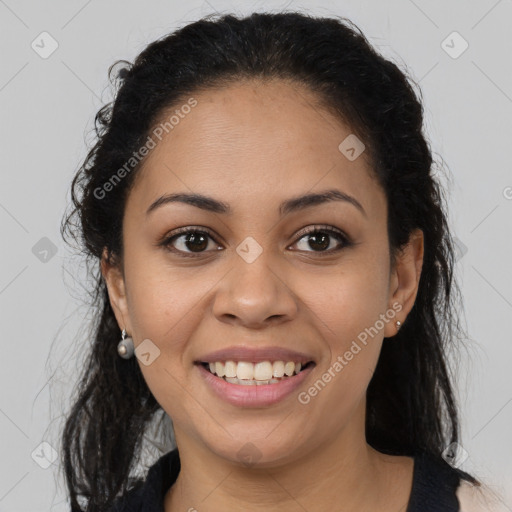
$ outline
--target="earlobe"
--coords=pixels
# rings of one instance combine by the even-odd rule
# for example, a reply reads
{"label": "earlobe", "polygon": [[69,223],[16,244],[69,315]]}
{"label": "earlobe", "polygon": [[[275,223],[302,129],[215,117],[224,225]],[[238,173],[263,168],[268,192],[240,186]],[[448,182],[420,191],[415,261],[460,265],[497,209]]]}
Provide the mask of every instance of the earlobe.
{"label": "earlobe", "polygon": [[[407,244],[397,257],[395,266],[392,277],[390,281],[390,298],[389,307],[396,303],[400,304],[402,309],[396,315],[396,320],[400,321],[400,326],[404,323],[408,314],[413,306],[417,295],[423,263],[424,249],[424,239],[422,230],[416,229],[411,235]],[[394,336],[398,331],[394,323],[389,326],[390,332],[385,332],[386,337]]]}
{"label": "earlobe", "polygon": [[125,329],[129,332],[131,332],[131,326],[126,322],[129,322],[129,317],[127,307],[125,283],[124,282],[124,277],[118,265],[109,262],[107,250],[106,247],[103,252],[100,264],[101,268],[101,272],[105,282],[108,292],[109,300],[116,317],[120,330]]}

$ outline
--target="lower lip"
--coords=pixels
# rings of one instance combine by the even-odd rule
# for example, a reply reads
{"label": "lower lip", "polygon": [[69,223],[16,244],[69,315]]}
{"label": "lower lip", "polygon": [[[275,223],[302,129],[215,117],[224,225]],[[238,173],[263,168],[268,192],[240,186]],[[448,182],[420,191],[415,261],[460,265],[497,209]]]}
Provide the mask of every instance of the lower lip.
{"label": "lower lip", "polygon": [[257,407],[268,406],[279,402],[292,393],[300,385],[313,369],[314,365],[312,365],[297,374],[286,378],[277,383],[260,385],[248,385],[232,384],[213,374],[209,371],[201,364],[196,364],[202,377],[217,396],[234,405],[244,407]]}

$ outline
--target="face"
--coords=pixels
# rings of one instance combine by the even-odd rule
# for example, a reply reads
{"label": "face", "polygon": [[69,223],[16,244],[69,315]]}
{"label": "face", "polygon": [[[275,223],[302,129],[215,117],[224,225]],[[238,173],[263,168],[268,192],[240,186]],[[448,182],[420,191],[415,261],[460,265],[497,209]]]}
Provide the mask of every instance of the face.
{"label": "face", "polygon": [[[422,260],[421,237],[409,246],[393,269],[390,265],[385,194],[371,175],[364,153],[351,160],[338,147],[352,130],[318,107],[313,93],[281,80],[263,84],[248,82],[192,95],[197,102],[150,152],[127,199],[123,224],[124,261],[121,269],[101,264],[119,325],[133,337],[139,365],[153,395],[173,421],[178,444],[237,462],[248,456],[263,466],[291,461],[321,445],[364,440],[365,393],[378,359],[383,339],[396,334],[395,320],[403,322],[414,301]],[[209,372],[209,362],[217,373],[264,380],[269,377],[277,382],[257,385],[230,382]],[[212,198],[209,202],[162,201],[150,209],[155,200],[170,194],[195,194]],[[302,196],[332,191],[329,200],[290,202]],[[296,376],[282,375],[282,362],[287,372],[300,371]],[[215,362],[233,361],[219,367]]]}

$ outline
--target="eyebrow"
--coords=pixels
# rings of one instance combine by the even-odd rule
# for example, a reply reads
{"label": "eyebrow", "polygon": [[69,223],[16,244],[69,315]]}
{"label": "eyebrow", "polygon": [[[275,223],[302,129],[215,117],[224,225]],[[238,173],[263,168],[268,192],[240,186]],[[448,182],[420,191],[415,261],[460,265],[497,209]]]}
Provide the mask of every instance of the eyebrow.
{"label": "eyebrow", "polygon": [[[283,216],[303,209],[333,201],[342,201],[353,205],[367,218],[367,214],[362,205],[356,198],[336,189],[332,189],[317,193],[312,193],[293,198],[286,200],[280,205],[279,210],[280,215]],[[174,193],[161,196],[151,204],[146,212],[146,216],[163,205],[176,202],[191,205],[210,212],[222,214],[232,214],[232,210],[229,204],[210,197],[194,193]]]}

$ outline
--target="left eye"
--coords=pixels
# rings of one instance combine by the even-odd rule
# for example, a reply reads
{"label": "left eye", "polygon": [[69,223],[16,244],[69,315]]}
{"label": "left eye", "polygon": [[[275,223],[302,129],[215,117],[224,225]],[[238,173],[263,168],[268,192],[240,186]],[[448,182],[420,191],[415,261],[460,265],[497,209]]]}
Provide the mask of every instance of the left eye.
{"label": "left eye", "polygon": [[[342,249],[344,246],[348,246],[349,244],[348,238],[340,232],[331,228],[315,227],[314,229],[305,233],[301,232],[302,235],[296,244],[299,244],[303,238],[308,240],[304,243],[315,249],[311,252],[317,252],[328,253],[335,252]],[[328,249],[333,237],[338,241],[338,247]],[[307,245],[305,249],[299,249],[307,251]]]}

